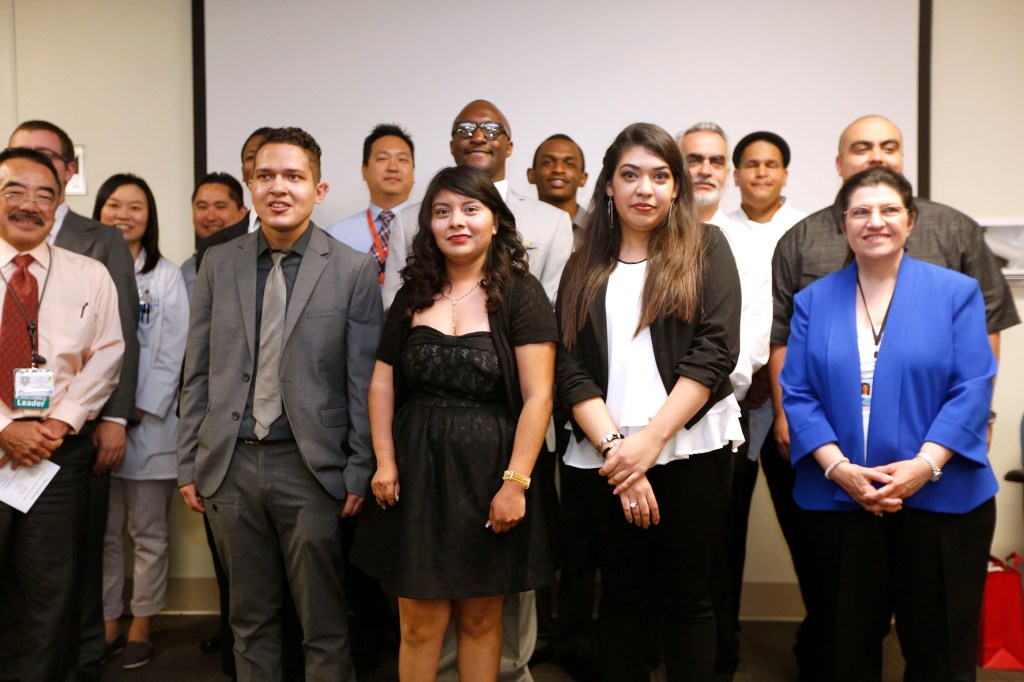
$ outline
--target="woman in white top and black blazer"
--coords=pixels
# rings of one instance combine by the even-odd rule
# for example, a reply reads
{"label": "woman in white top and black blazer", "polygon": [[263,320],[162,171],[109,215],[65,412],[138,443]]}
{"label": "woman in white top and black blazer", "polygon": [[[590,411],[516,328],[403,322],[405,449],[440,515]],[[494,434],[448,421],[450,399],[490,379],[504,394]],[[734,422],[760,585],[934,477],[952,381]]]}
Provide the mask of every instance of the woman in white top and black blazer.
{"label": "woman in white top and black blazer", "polygon": [[603,579],[598,653],[602,679],[620,681],[644,680],[650,615],[661,612],[668,679],[712,680],[716,633],[709,591],[712,556],[727,500],[732,448],[742,442],[738,407],[729,378],[738,357],[740,289],[735,262],[725,238],[716,227],[701,224],[696,217],[690,181],[679,148],[665,130],[650,124],[633,124],[621,132],[606,153],[588,217],[588,244],[572,256],[564,272],[557,305],[561,335],[556,374],[559,396],[571,410],[574,435],[565,457],[566,464],[582,469],[587,476],[587,504],[600,538],[599,561]]}

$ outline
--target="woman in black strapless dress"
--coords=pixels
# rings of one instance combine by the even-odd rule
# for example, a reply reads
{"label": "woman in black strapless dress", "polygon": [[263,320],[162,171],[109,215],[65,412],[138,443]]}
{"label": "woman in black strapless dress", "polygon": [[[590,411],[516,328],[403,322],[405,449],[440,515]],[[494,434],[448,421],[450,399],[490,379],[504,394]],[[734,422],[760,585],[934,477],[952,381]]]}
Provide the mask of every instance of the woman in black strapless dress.
{"label": "woman in black strapless dress", "polygon": [[458,666],[461,680],[496,679],[500,660],[502,595],[541,587],[551,581],[552,567],[539,498],[528,482],[551,415],[556,329],[554,314],[540,283],[528,273],[526,254],[512,216],[488,176],[471,166],[443,169],[430,183],[419,214],[419,227],[400,289],[387,319],[370,390],[371,427],[378,468],[371,485],[377,505],[360,523],[356,560],[398,597],[402,631],[399,667],[401,680],[434,679],[449,617],[455,617],[458,635]]}

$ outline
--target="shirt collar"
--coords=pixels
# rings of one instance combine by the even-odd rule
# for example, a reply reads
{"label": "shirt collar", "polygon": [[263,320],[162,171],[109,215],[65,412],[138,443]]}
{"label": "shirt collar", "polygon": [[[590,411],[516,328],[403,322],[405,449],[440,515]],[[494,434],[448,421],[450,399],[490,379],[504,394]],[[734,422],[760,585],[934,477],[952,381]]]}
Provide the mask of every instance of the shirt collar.
{"label": "shirt collar", "polygon": [[64,202],[58,206],[55,212],[55,218],[53,227],[47,237],[47,242],[51,244],[54,243],[66,217],[70,210],[66,202]]}
{"label": "shirt collar", "polygon": [[498,192],[504,201],[507,201],[507,197],[509,189],[509,183],[507,178],[496,182],[494,184]]}
{"label": "shirt collar", "polygon": [[4,240],[0,239],[0,268],[5,268],[10,264],[14,257],[22,253],[26,253],[32,256],[37,263],[45,269],[48,269],[50,264],[50,250],[45,240],[34,248],[26,252],[17,251],[14,247]]}
{"label": "shirt collar", "polygon": [[[310,221],[309,225],[290,248],[282,250],[287,253],[295,254],[301,257],[303,255],[315,225]],[[271,250],[261,229],[257,238],[257,254],[259,258]]]}
{"label": "shirt collar", "polygon": [[[375,204],[374,202],[370,201],[368,207],[372,218],[376,223],[379,219],[380,213],[385,209]],[[408,205],[409,201],[407,200],[389,209],[395,216]]]}

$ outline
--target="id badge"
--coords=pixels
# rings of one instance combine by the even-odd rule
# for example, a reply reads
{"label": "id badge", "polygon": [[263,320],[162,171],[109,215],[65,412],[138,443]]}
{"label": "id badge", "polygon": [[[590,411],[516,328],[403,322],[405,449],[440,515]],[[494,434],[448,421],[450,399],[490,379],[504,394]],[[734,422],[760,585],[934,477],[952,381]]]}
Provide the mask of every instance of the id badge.
{"label": "id badge", "polygon": [[14,371],[14,409],[45,409],[49,407],[50,399],[54,394],[55,388],[54,371],[38,368],[21,368]]}

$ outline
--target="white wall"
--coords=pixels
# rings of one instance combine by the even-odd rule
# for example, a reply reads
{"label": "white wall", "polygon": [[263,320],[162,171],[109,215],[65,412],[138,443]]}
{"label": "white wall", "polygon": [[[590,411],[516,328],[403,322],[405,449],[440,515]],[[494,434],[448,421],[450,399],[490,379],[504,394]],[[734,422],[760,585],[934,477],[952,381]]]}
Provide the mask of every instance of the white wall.
{"label": "white wall", "polygon": [[[160,221],[162,252],[176,264],[189,256],[193,247],[190,200],[193,172],[191,45],[190,2],[138,2],[130,0],[94,0],[86,3],[57,0],[0,0],[0,134],[6,147],[7,136],[20,121],[37,118],[52,121],[66,130],[76,144],[85,145],[88,195],[68,198],[71,208],[87,216],[92,213],[96,190],[111,174],[128,170],[146,179],[155,193]],[[199,516],[186,512],[176,499],[172,506],[173,540],[171,575],[213,575]]]}

